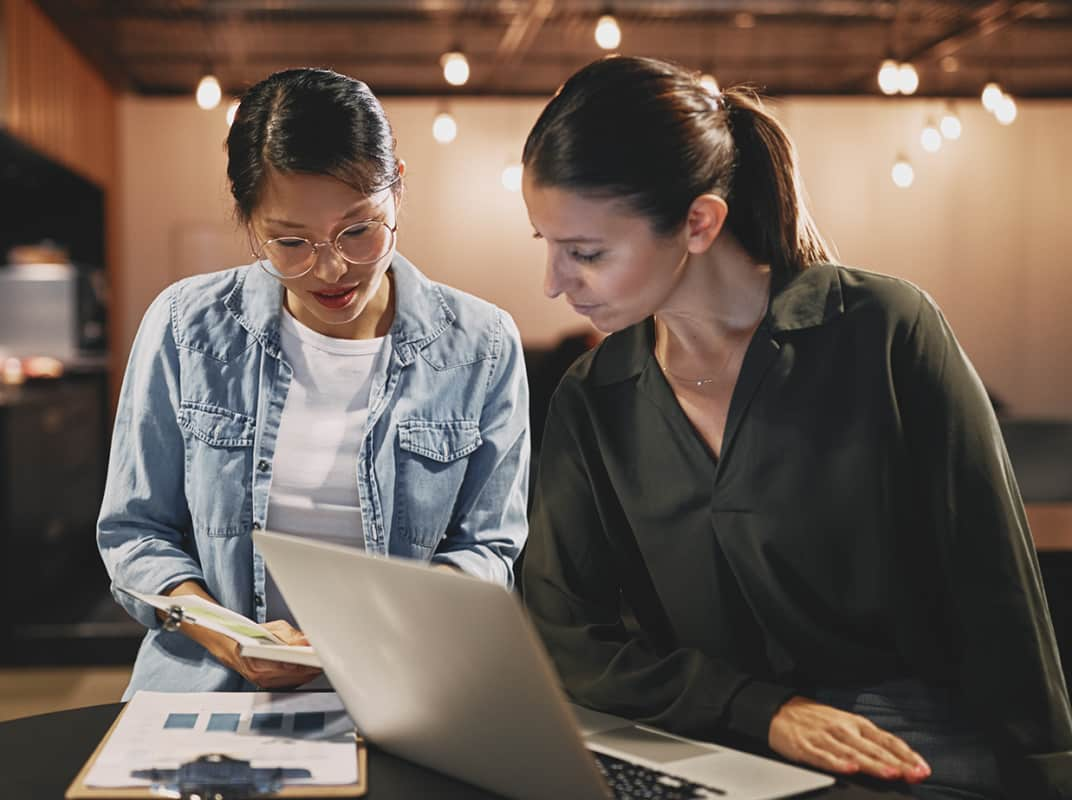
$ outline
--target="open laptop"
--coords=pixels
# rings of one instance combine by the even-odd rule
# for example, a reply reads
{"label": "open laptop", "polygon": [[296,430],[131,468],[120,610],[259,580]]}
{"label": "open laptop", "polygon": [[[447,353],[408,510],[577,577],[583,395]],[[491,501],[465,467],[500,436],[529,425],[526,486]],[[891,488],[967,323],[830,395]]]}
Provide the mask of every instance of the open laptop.
{"label": "open laptop", "polygon": [[553,667],[517,599],[501,587],[477,579],[407,561],[374,558],[356,549],[260,530],[252,535],[297,622],[319,655],[327,675],[360,732],[380,749],[516,800],[601,800],[632,797],[761,800],[786,797],[832,785],[831,777],[764,758],[676,736],[568,703]]}

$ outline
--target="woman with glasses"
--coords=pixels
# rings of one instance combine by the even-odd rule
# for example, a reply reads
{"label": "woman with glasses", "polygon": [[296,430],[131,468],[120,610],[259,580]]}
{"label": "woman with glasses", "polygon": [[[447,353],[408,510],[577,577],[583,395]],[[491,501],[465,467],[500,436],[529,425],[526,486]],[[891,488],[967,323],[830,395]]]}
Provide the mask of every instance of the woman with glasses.
{"label": "woman with glasses", "polygon": [[554,395],[545,427],[524,569],[524,598],[571,695],[579,703],[678,732],[781,756],[828,771],[908,782],[919,797],[1072,797],[1072,721],[1053,632],[1022,507],[997,424],[981,383],[932,299],[908,282],[835,264],[803,202],[792,144],[779,123],[746,91],[709,92],[690,71],[656,60],[616,57],[591,64],[570,78],[542,112],[525,144],[523,192],[533,227],[548,247],[546,293],[565,299],[609,337],[574,364]]}
{"label": "woman with glasses", "polygon": [[326,70],[298,69],[274,74],[245,93],[227,139],[228,174],[236,208],[255,259],[251,265],[183,280],[164,291],[149,307],[136,337],[120,396],[98,539],[117,601],[148,627],[128,690],[228,690],[293,686],[314,678],[315,670],[242,657],[231,640],[190,624],[168,633],[153,609],[122,591],[198,595],[255,619],[288,643],[306,643],[251,540],[251,530],[265,528],[430,563],[510,586],[514,561],[524,542],[529,443],[527,393],[519,335],[510,317],[490,304],[427,279],[394,249],[405,167],[395,154],[393,134],[382,108],[364,83]]}

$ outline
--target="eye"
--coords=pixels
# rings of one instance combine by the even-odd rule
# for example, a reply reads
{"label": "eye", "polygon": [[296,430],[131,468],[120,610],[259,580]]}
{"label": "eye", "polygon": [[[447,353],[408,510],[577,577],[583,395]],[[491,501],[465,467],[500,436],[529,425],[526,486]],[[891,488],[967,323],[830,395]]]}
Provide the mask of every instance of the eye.
{"label": "eye", "polygon": [[570,251],[570,256],[578,262],[588,264],[594,263],[600,259],[603,255],[603,251],[597,251],[590,253],[586,253],[578,251]]}
{"label": "eye", "polygon": [[304,238],[296,237],[282,237],[274,240],[272,243],[280,247],[291,249],[295,249],[309,244]]}
{"label": "eye", "polygon": [[353,239],[360,238],[367,235],[373,226],[373,223],[359,223],[346,228],[341,235],[346,239]]}

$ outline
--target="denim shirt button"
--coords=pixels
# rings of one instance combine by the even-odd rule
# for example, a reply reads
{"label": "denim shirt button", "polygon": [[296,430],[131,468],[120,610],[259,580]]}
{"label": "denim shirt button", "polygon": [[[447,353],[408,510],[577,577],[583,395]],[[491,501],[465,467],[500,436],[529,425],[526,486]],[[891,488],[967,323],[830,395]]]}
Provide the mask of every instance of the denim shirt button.
{"label": "denim shirt button", "polygon": [[267,472],[270,466],[268,461],[262,458],[258,463],[257,467],[260,472]]}
{"label": "denim shirt button", "polygon": [[255,598],[255,603],[258,608],[264,605],[264,597],[260,594],[256,594],[254,600]]}
{"label": "denim shirt button", "polygon": [[252,528],[255,530],[259,530],[261,529],[261,525],[258,521],[254,521],[252,524]]}

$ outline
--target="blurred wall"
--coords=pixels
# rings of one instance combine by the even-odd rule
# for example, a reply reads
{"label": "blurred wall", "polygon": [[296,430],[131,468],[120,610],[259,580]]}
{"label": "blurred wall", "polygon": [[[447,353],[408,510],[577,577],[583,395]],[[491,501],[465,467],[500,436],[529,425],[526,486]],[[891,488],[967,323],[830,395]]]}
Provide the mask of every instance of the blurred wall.
{"label": "blurred wall", "polygon": [[[1059,134],[1072,128],[1072,102],[1021,102],[1019,120],[1002,128],[974,102],[958,104],[964,135],[935,154],[923,153],[917,137],[924,121],[942,110],[936,100],[788,99],[775,107],[795,138],[815,217],[845,263],[908,278],[929,291],[942,306],[987,385],[1017,414],[1072,417],[1072,286],[1063,273],[1072,266],[1072,227],[1064,190],[1072,175],[1072,155]],[[528,344],[547,345],[567,331],[585,326],[562,302],[542,297],[543,243],[533,240],[520,194],[507,191],[499,180],[503,167],[518,160],[524,137],[543,104],[543,100],[465,99],[450,104],[460,130],[454,142],[443,146],[432,140],[431,123],[440,106],[434,99],[392,99],[384,101],[409,171],[399,238],[400,249],[430,276],[485,297],[510,311]],[[232,219],[225,179],[225,109],[201,112],[190,98],[151,99],[126,97],[120,103],[122,196],[121,347],[125,352],[147,303],[168,283],[186,275],[247,262],[248,246]],[[894,187],[889,170],[899,150],[915,164],[916,182],[908,191]]]}

